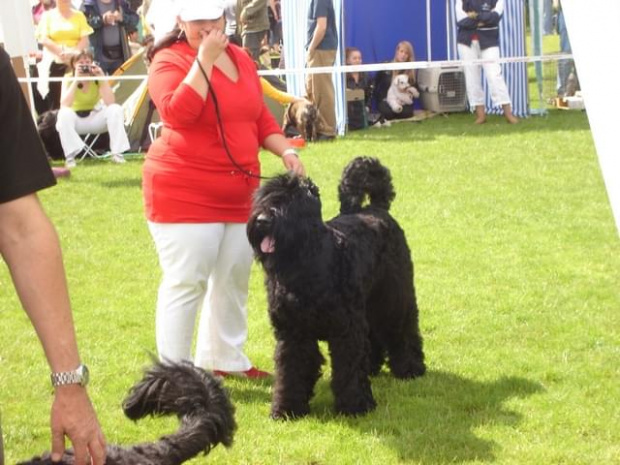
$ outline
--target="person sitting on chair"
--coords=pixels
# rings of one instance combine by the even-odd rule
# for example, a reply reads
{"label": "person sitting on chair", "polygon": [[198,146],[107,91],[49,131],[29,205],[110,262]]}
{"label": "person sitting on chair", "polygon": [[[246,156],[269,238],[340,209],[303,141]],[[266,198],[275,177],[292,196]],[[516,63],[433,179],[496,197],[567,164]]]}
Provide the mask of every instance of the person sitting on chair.
{"label": "person sitting on chair", "polygon": [[63,83],[63,88],[61,96],[61,107],[58,113],[56,126],[64,152],[67,168],[74,168],[76,164],[76,156],[85,148],[85,144],[80,135],[97,134],[108,131],[110,140],[111,161],[124,164],[125,160],[122,154],[130,148],[129,142],[124,126],[122,107],[115,103],[115,97],[107,79],[97,80],[84,80],[78,78],[89,76],[104,76],[103,70],[93,62],[93,54],[89,51],[83,51],[70,60],[70,64],[74,77],[67,77]]}
{"label": "person sitting on chair", "polygon": [[[405,74],[408,78],[410,88],[416,86],[416,73],[413,68],[408,70],[383,70],[376,73],[374,80],[372,94],[373,106],[377,108],[381,115],[380,122],[384,124],[385,120],[404,119],[411,118],[414,114],[414,108],[413,104],[408,104],[402,105],[402,110],[398,113],[393,110],[386,99],[390,88],[395,78],[401,74]],[[404,40],[397,44],[392,62],[394,63],[415,62],[415,52],[411,42]]]}

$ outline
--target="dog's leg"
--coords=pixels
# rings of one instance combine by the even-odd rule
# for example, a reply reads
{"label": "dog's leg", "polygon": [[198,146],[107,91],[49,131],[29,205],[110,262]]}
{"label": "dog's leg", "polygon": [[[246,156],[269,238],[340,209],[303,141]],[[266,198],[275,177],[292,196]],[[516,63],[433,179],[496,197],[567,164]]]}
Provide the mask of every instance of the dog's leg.
{"label": "dog's leg", "polygon": [[393,375],[397,378],[405,379],[418,377],[423,375],[426,370],[422,345],[423,344],[419,329],[417,307],[414,301],[409,307],[406,313],[406,317],[402,325],[398,325],[392,335],[388,336],[388,364]]}
{"label": "dog's leg", "polygon": [[304,416],[309,413],[309,404],[314,392],[314,387],[321,374],[321,366],[324,361],[319,349],[318,342],[312,339],[300,340],[287,340],[278,340],[276,347],[275,360],[275,380],[271,411],[271,417],[275,419],[290,419]]}
{"label": "dog's leg", "polygon": [[349,334],[343,337],[328,340],[332,364],[332,381],[331,385],[335,400],[335,408],[337,412],[347,415],[356,415],[365,413],[374,409],[376,405],[371,388],[370,377],[370,343],[368,339],[366,330],[361,328],[361,325],[352,324]]}
{"label": "dog's leg", "polygon": [[376,376],[380,371],[383,364],[385,360],[385,349],[378,334],[374,331],[370,330],[370,372],[371,376]]}

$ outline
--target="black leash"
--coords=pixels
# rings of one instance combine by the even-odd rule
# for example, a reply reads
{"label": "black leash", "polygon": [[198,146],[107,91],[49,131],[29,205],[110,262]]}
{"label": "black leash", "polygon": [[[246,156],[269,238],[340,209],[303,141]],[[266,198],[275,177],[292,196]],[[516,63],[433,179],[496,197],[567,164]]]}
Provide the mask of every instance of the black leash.
{"label": "black leash", "polygon": [[240,166],[233,157],[229,149],[226,139],[223,125],[223,121],[221,117],[219,106],[215,92],[203,67],[197,57],[196,57],[195,61],[197,64],[208,85],[208,93],[212,96],[214,103],[218,124],[220,131],[224,148],[227,155],[233,165],[240,171],[247,176],[264,180],[271,179],[274,177],[267,177],[255,174]]}

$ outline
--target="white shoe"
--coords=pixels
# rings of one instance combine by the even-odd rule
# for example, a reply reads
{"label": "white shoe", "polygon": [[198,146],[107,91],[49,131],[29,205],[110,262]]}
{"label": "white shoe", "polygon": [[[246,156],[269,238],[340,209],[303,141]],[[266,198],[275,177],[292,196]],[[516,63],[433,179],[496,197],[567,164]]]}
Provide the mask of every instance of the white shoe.
{"label": "white shoe", "polygon": [[65,165],[66,168],[71,169],[76,167],[77,165],[75,158],[66,158]]}
{"label": "white shoe", "polygon": [[111,161],[114,163],[118,164],[122,164],[126,162],[123,155],[121,154],[112,154],[111,157]]}

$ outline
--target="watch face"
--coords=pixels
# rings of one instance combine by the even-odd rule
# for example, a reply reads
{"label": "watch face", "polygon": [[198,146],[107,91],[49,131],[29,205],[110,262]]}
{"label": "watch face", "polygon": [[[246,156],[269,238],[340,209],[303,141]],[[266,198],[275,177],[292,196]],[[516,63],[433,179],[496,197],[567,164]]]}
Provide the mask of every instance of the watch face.
{"label": "watch face", "polygon": [[80,377],[81,375],[81,380],[80,384],[83,386],[87,385],[89,381],[89,371],[86,365],[81,365],[79,369],[78,370]]}

